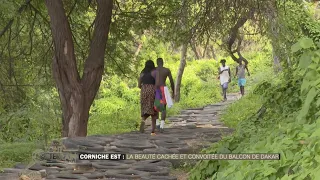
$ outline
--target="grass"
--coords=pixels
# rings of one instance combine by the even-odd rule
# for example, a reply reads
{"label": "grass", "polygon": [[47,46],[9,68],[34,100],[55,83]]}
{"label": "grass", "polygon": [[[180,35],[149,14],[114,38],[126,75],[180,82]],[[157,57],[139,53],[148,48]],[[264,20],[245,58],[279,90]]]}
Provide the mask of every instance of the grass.
{"label": "grass", "polygon": [[231,128],[236,128],[240,121],[244,120],[247,117],[251,115],[256,113],[258,111],[262,104],[262,100],[260,96],[254,95],[249,93],[245,96],[236,102],[230,105],[226,110],[221,117],[221,121],[227,126]]}
{"label": "grass", "polygon": [[11,167],[19,162],[24,163],[28,163],[31,161],[32,153],[38,148],[38,144],[34,142],[28,142],[26,143],[9,143],[1,144],[0,147],[0,169],[5,168]]}

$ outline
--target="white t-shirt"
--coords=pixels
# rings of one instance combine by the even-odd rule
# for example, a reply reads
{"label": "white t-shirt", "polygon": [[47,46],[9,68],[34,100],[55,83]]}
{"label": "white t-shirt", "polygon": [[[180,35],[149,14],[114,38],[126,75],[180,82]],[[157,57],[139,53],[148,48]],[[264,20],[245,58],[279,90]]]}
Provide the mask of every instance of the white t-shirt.
{"label": "white t-shirt", "polygon": [[[229,72],[228,71],[224,71],[224,73],[223,71],[221,75],[220,73],[220,82],[222,86],[224,83],[228,83],[229,81],[230,76],[229,78]],[[222,71],[226,69],[230,69],[229,68],[228,66],[223,67],[222,65],[220,68],[220,71]]]}

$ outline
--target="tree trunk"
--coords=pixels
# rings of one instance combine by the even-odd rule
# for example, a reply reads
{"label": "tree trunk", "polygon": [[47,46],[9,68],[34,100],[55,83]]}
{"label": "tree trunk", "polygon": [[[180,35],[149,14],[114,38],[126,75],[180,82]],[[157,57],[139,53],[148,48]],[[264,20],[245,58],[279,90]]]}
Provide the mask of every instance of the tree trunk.
{"label": "tree trunk", "polygon": [[[242,58],[246,65],[249,62],[242,56],[240,52],[240,48],[242,40],[242,38],[239,34],[239,29],[247,22],[249,18],[253,16],[254,12],[254,9],[252,9],[240,18],[239,18],[235,24],[231,29],[229,33],[229,36],[227,42],[227,50],[229,53],[232,59],[238,63],[240,58]],[[234,52],[232,49],[233,44],[236,42],[237,39],[238,41],[237,49]],[[234,54],[236,51],[239,57],[238,59]]]}
{"label": "tree trunk", "polygon": [[200,56],[200,60],[203,56],[203,54],[201,54],[201,47],[200,46],[196,46],[196,50],[198,54]]}
{"label": "tree trunk", "polygon": [[[192,39],[192,36],[188,36],[190,37],[186,37],[186,38],[182,43],[181,55],[180,59],[180,63],[176,79],[175,88],[174,102],[179,102],[180,100],[180,93],[181,85],[184,69],[186,65],[186,59],[188,46],[190,43],[191,47],[195,47],[195,43]],[[186,26],[188,18],[188,9],[187,0],[183,0],[182,3],[182,9],[183,14],[182,18],[180,22],[181,24],[181,29],[186,30]],[[190,31],[190,35],[192,34],[194,30],[192,28]],[[197,57],[197,54],[196,55]]]}
{"label": "tree trunk", "polygon": [[187,53],[188,43],[184,43],[182,46],[181,55],[180,64],[177,75],[176,79],[175,88],[175,96],[174,98],[175,102],[179,102],[180,100],[180,91],[182,79],[183,74],[185,66],[186,66],[186,59]]}
{"label": "tree trunk", "polygon": [[200,53],[199,53],[197,48],[195,42],[192,40],[190,44],[193,52],[194,52],[195,55],[197,60],[199,60],[201,57]]}
{"label": "tree trunk", "polygon": [[277,55],[274,47],[272,47],[272,51],[274,63],[274,70],[276,73],[281,71],[281,66],[279,57]]}
{"label": "tree trunk", "polygon": [[135,65],[134,68],[135,68],[135,72],[138,73],[138,63],[139,65],[137,58],[139,54],[139,53],[141,50],[143,45],[142,42],[138,42],[138,46],[136,50],[135,51],[133,58],[133,61]]}
{"label": "tree trunk", "polygon": [[100,85],[104,68],[104,59],[106,44],[108,37],[109,29],[111,21],[113,2],[112,0],[97,0],[97,8],[94,31],[89,53],[84,65],[83,77],[81,79],[77,68],[71,29],[64,9],[62,0],[46,0],[45,2],[49,14],[53,39],[54,43],[55,52],[53,60],[53,73],[59,94],[62,108],[62,136],[66,137],[87,136],[87,127],[89,114],[89,110],[92,104]]}
{"label": "tree trunk", "polygon": [[315,14],[314,12],[314,17],[317,21],[319,17],[319,15],[317,11],[318,11],[318,8],[319,2],[317,1],[312,2],[314,3],[314,10]]}
{"label": "tree trunk", "polygon": [[216,55],[215,52],[213,45],[211,45],[210,48],[212,55],[213,59],[215,59],[217,61],[218,60]]}
{"label": "tree trunk", "polygon": [[206,58],[207,56],[207,51],[210,38],[211,37],[208,37],[206,42],[202,56],[202,58]]}
{"label": "tree trunk", "polygon": [[277,44],[279,44],[279,28],[278,21],[275,10],[274,11],[275,7],[273,7],[272,9],[271,7],[271,12],[267,14],[267,15],[269,19],[271,31],[271,36],[272,34],[274,40],[271,41],[272,47],[273,62],[274,72],[277,73],[282,70],[282,69],[279,57],[277,51],[276,46],[277,48]]}

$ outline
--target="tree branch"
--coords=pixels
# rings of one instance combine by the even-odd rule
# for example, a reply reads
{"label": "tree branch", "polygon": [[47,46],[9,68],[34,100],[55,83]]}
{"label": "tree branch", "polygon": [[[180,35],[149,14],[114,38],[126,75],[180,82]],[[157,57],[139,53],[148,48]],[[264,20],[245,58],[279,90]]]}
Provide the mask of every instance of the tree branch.
{"label": "tree branch", "polygon": [[[14,19],[13,17],[7,24],[4,28],[0,33],[0,37],[5,34],[6,31],[12,26]],[[26,2],[22,5],[20,7],[17,12],[18,15],[20,15],[29,4],[30,4],[31,0],[26,0]]]}
{"label": "tree branch", "polygon": [[[248,61],[242,56],[240,52],[240,48],[242,40],[242,39],[239,34],[239,30],[247,21],[253,14],[254,12],[252,9],[249,13],[244,16],[241,17],[231,29],[229,35],[229,39],[227,43],[227,49],[230,55],[234,61],[239,62],[240,57],[246,64],[248,64]],[[238,40],[238,45],[235,51],[232,51],[232,45],[236,42],[234,41]],[[237,52],[239,56],[239,58],[236,58],[234,55],[235,52]]]}
{"label": "tree branch", "polygon": [[47,25],[50,25],[50,23],[44,15],[36,8],[30,3],[30,7],[38,14],[39,14],[42,19],[44,20]]}
{"label": "tree branch", "polygon": [[78,0],[75,0],[75,1],[72,7],[71,8],[71,9],[68,14],[67,17],[69,18],[71,14],[75,8],[76,4],[77,4]]}
{"label": "tree branch", "polygon": [[129,78],[121,67],[115,59],[116,58],[112,57],[108,52],[107,54],[116,65],[121,72],[125,77]]}
{"label": "tree branch", "polygon": [[37,14],[36,11],[31,25],[31,29],[29,33],[30,45],[30,50],[28,55],[31,55],[32,54],[33,44],[33,37],[34,27],[36,19]]}
{"label": "tree branch", "polygon": [[54,60],[56,67],[59,72],[57,72],[61,78],[65,78],[63,82],[68,84],[61,84],[61,88],[66,88],[63,86],[67,86],[74,89],[79,89],[80,87],[79,80],[80,82],[80,77],[77,68],[76,63],[76,59],[74,51],[74,46],[71,29],[64,9],[62,0],[46,0],[45,2],[47,7],[50,18],[51,29],[53,37],[55,49],[55,55]]}
{"label": "tree branch", "polygon": [[[104,58],[106,46],[107,41],[111,22],[112,13],[113,5],[113,1],[111,0],[97,0],[98,7],[97,8],[97,14],[95,20],[95,27],[94,29],[92,41],[90,45],[90,48],[88,57],[85,62],[84,70],[82,79],[82,83],[87,85],[84,87],[91,87],[91,84],[100,79],[92,79],[94,78],[92,77],[98,74],[93,72],[96,71],[101,71],[101,73],[103,73],[104,67]],[[101,76],[100,78],[101,81]]]}

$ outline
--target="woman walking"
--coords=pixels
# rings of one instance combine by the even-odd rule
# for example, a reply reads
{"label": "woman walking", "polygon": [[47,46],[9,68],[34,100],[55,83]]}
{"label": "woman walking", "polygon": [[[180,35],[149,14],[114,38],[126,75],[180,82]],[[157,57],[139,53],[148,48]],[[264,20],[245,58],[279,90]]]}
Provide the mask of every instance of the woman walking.
{"label": "woman walking", "polygon": [[148,60],[145,64],[145,66],[140,75],[138,85],[141,90],[140,96],[141,110],[141,116],[142,118],[140,126],[140,132],[143,133],[145,125],[145,121],[150,115],[152,119],[152,130],[151,135],[155,135],[156,120],[158,115],[158,111],[157,113],[154,108],[155,95],[156,75],[156,69],[153,61],[152,60]]}

